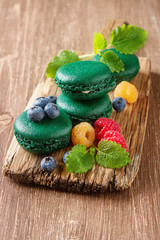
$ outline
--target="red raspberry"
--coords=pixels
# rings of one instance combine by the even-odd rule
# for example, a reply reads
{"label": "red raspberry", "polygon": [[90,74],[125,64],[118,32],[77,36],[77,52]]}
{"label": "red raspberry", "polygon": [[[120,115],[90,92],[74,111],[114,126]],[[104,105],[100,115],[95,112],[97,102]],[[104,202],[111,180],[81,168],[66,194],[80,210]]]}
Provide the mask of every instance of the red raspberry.
{"label": "red raspberry", "polygon": [[104,135],[104,138],[101,140],[110,140],[117,143],[118,144],[119,144],[123,147],[121,148],[125,148],[127,151],[127,146],[124,138],[120,133],[116,131],[110,130],[111,131],[107,131]]}
{"label": "red raspberry", "polygon": [[95,132],[96,136],[96,139],[99,140],[103,138],[105,133],[106,132],[110,130],[115,130],[113,131],[121,132],[121,130],[119,124],[115,121],[111,119],[105,118],[101,118],[97,119],[94,123]]}

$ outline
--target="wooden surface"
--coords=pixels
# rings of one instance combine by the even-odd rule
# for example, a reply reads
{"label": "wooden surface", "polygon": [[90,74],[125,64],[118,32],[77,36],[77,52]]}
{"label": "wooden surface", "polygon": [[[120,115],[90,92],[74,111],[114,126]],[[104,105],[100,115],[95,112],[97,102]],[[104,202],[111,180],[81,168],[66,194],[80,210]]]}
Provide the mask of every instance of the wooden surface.
{"label": "wooden surface", "polygon": [[112,18],[118,18],[125,19],[131,23],[145,28],[150,34],[144,49],[139,50],[138,55],[150,58],[152,63],[152,77],[150,107],[149,115],[142,156],[142,160],[139,173],[130,189],[120,193],[116,192],[105,195],[84,195],[60,192],[44,188],[17,184],[0,174],[0,239],[6,240],[19,239],[47,239],[66,240],[70,239],[101,240],[107,239],[133,240],[137,239],[154,240],[159,238],[160,218],[159,198],[160,194],[159,186],[160,182],[159,149],[159,107],[160,71],[159,66],[160,32],[159,28],[160,16],[160,2],[156,0],[152,1],[146,0],[125,1],[119,0],[108,1],[104,0],[98,1],[94,0],[82,1],[84,0],[68,1],[60,0],[54,1],[48,0],[44,1],[40,0],[0,0],[0,7],[1,14],[0,23],[0,94],[1,98],[0,105],[0,168],[2,168],[3,160],[13,136],[13,121],[23,110],[41,77],[51,54],[62,48],[68,48],[86,51],[91,50],[93,31],[100,31],[105,22]]}
{"label": "wooden surface", "polygon": [[[94,165],[92,169],[85,174],[74,174],[66,172],[65,165],[62,160],[64,153],[70,149],[70,147],[63,149],[52,154],[52,157],[57,161],[58,165],[56,169],[51,173],[43,172],[40,166],[41,159],[45,156],[32,154],[22,149],[17,142],[16,138],[14,136],[4,161],[3,171],[5,175],[10,177],[18,182],[29,183],[33,183],[61,190],[84,193],[99,192],[107,192],[107,190],[123,190],[130,187],[138,172],[141,160],[141,155],[143,148],[143,144],[145,135],[148,116],[151,80],[150,77],[150,69],[151,67],[149,59],[145,58],[139,58],[140,64],[140,69],[139,73],[132,81],[138,90],[139,94],[137,102],[133,104],[128,104],[124,111],[120,113],[112,112],[111,117],[119,123],[121,127],[121,131],[125,138],[132,161],[127,166],[120,169],[112,170],[114,169],[106,169],[96,164]],[[48,79],[44,76],[36,88],[27,106],[27,109],[33,105],[33,99],[42,96],[54,95],[58,96],[61,91],[52,79]],[[110,34],[111,30],[122,24],[122,21],[116,20],[110,20],[103,29],[107,37]],[[114,92],[109,93],[111,101],[114,97]]]}

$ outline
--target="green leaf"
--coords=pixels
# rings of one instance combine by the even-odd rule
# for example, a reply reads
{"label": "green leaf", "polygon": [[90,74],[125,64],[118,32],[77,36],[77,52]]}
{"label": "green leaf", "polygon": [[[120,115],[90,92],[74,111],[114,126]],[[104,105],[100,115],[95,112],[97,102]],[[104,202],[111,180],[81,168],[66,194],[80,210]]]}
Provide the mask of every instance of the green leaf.
{"label": "green leaf", "polygon": [[105,140],[101,141],[100,142],[98,145],[98,152],[96,156],[96,162],[100,165],[106,168],[110,168],[114,169],[117,168],[121,168],[122,166],[126,166],[130,161],[131,163],[131,159],[129,157],[129,153],[125,150],[127,149],[122,148],[121,145],[116,143],[116,142]]}
{"label": "green leaf", "polygon": [[117,56],[117,54],[112,51],[108,50],[110,51],[105,52],[101,58],[100,61],[104,63],[109,67],[112,72],[116,72],[119,73],[120,71],[124,71],[124,69],[125,71],[124,64],[121,59]]}
{"label": "green leaf", "polygon": [[112,32],[110,36],[110,44],[116,48],[116,50],[120,52],[121,53],[128,54],[132,54],[135,52],[144,45],[145,42],[147,38],[148,32],[141,28],[136,27],[138,26],[126,25],[125,24],[120,27],[118,27],[114,30]]}
{"label": "green leaf", "polygon": [[52,61],[48,64],[46,71],[46,77],[49,77],[54,78],[56,74],[56,71],[62,66],[69,63],[78,61],[80,60],[78,55],[73,51],[67,50],[63,50],[57,55],[59,56],[55,56]]}
{"label": "green leaf", "polygon": [[102,50],[107,47],[107,42],[103,35],[100,33],[94,33],[93,44],[94,49],[94,53],[97,54],[98,52],[98,50]]}
{"label": "green leaf", "polygon": [[74,146],[67,157],[66,166],[66,170],[67,172],[78,173],[85,173],[90,169],[93,167],[95,160],[94,156],[95,154],[95,148],[92,147],[88,150],[85,149],[87,148],[83,145],[82,145],[79,144]]}

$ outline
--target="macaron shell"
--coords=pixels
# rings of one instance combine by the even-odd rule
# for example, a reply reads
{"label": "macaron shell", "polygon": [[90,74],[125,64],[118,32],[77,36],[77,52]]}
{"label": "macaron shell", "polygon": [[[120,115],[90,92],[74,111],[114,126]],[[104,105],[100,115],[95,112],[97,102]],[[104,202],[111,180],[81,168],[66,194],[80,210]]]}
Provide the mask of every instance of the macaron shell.
{"label": "macaron shell", "polygon": [[93,84],[97,84],[109,78],[111,78],[112,74],[109,68],[104,64],[100,62],[90,61],[79,61],[71,63],[65,65],[58,69],[58,71],[56,73],[55,80],[61,84],[61,85],[65,84],[65,85],[73,87],[79,89],[80,87],[84,88],[86,86],[92,86]]}
{"label": "macaron shell", "polygon": [[[79,62],[74,62],[63,66],[59,69],[58,70],[55,77],[55,81],[61,89],[63,93],[65,95],[74,99],[85,100],[92,99],[100,97],[114,89],[116,85],[116,80],[112,73],[106,64],[100,62],[92,61],[77,61]],[[84,92],[88,92],[89,93],[84,93]]]}
{"label": "macaron shell", "polygon": [[[121,82],[122,81],[131,81],[136,75],[139,71],[140,65],[139,66],[139,61],[137,56],[133,54],[134,55],[127,54],[129,55],[122,54],[114,49],[107,49],[106,51],[105,49],[102,55],[107,51],[111,50],[112,51],[118,55],[118,56],[122,61],[124,63],[125,71],[118,73],[113,73],[113,74],[116,78],[116,80],[117,84]],[[101,56],[97,54],[93,59],[93,61],[100,61]]]}
{"label": "macaron shell", "polygon": [[43,142],[49,140],[51,140],[63,137],[71,133],[72,125],[70,118],[67,115],[66,113],[61,110],[60,109],[60,114],[58,118],[53,119],[45,118],[39,122],[35,122],[31,121],[27,118],[27,110],[21,114],[16,120],[14,124],[14,129],[17,133],[22,135],[22,136],[27,138],[31,140],[34,140],[39,142]]}
{"label": "macaron shell", "polygon": [[70,141],[70,135],[64,136],[66,137],[59,138],[54,141],[55,140],[50,140],[43,142],[36,142],[28,139],[15,132],[15,135],[18,142],[22,148],[29,152],[31,152],[37,154],[46,154],[51,153],[60,149],[64,148],[68,146]]}
{"label": "macaron shell", "polygon": [[71,118],[71,119],[75,119],[81,121],[86,121],[91,122],[99,118],[100,117],[110,117],[110,115],[112,111],[112,105],[110,100],[108,94],[106,94],[103,96],[97,99],[89,100],[84,101],[76,100],[69,98],[63,94],[61,94],[57,99],[57,104],[59,108],[64,110]]}

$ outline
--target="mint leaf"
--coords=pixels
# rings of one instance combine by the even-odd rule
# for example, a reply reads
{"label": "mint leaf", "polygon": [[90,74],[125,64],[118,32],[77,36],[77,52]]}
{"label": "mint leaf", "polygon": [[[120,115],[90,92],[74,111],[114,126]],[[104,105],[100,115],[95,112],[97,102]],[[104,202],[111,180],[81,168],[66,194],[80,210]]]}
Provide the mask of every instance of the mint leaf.
{"label": "mint leaf", "polygon": [[122,149],[121,145],[116,143],[116,142],[105,140],[101,141],[100,142],[98,145],[98,152],[96,156],[96,162],[100,165],[106,168],[110,168],[114,169],[117,168],[121,168],[122,166],[126,166],[131,160],[129,157],[129,153],[125,151],[127,150],[123,148]]}
{"label": "mint leaf", "polygon": [[48,64],[46,71],[46,77],[49,77],[54,78],[56,74],[56,71],[62,66],[69,63],[73,62],[78,61],[80,60],[78,55],[73,51],[67,50],[63,50],[57,55],[59,56],[55,56],[52,61]]}
{"label": "mint leaf", "polygon": [[120,52],[121,53],[128,54],[132,54],[135,52],[144,45],[145,42],[147,38],[148,32],[141,28],[136,27],[138,26],[126,25],[125,24],[120,27],[118,27],[114,30],[112,32],[110,36],[110,44],[116,48],[116,50]]}
{"label": "mint leaf", "polygon": [[93,44],[94,49],[94,53],[97,54],[98,52],[98,50],[102,50],[107,47],[107,42],[103,35],[100,33],[94,33]]}
{"label": "mint leaf", "polygon": [[74,146],[67,157],[66,166],[66,170],[67,172],[78,173],[85,173],[90,169],[93,167],[95,160],[94,156],[95,154],[95,148],[92,147],[88,150],[85,149],[87,148],[83,145],[78,144]]}
{"label": "mint leaf", "polygon": [[120,71],[124,71],[124,69],[125,71],[124,64],[121,59],[117,56],[117,54],[112,51],[108,50],[110,51],[105,52],[101,58],[100,61],[104,63],[109,67],[112,72],[116,72],[119,73]]}

